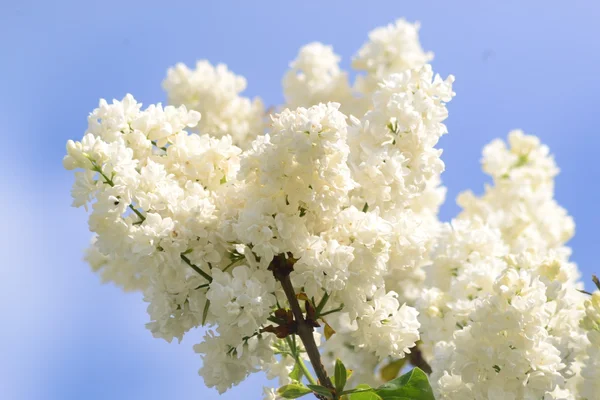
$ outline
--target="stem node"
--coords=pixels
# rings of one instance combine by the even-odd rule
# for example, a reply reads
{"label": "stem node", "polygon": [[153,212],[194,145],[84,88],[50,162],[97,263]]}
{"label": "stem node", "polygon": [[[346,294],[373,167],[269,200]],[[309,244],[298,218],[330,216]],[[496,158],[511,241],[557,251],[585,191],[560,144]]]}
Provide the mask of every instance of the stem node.
{"label": "stem node", "polygon": [[296,260],[290,256],[286,257],[282,254],[275,257],[268,269],[273,272],[275,278],[281,284],[297,323],[297,333],[303,343],[320,385],[321,385],[332,391],[334,400],[339,398],[322,363],[320,354],[313,335],[313,326],[305,319],[297,298],[289,275],[293,271],[293,267]]}

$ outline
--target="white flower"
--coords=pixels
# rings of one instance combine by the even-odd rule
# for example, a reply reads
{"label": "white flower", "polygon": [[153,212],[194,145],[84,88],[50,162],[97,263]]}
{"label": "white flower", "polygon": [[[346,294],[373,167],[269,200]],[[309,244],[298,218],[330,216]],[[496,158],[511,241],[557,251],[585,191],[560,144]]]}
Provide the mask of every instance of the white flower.
{"label": "white flower", "polygon": [[264,270],[252,270],[246,266],[237,266],[230,273],[215,269],[212,274],[213,278],[206,295],[211,302],[211,312],[217,319],[222,329],[221,335],[228,338],[238,336],[235,340],[240,341],[242,337],[251,335],[259,329],[267,320],[276,301],[275,296],[271,293],[275,292],[275,281],[272,274]]}
{"label": "white flower", "polygon": [[419,339],[419,329],[420,325],[417,319],[418,312],[414,308],[404,305],[400,306],[393,291],[385,294],[380,290],[375,295],[370,304],[368,312],[358,318],[358,329],[352,334],[357,346],[371,350],[380,358],[388,356],[403,358]]}
{"label": "white flower", "polygon": [[347,73],[340,70],[339,65],[340,57],[333,52],[333,47],[314,42],[306,45],[301,48],[296,59],[290,63],[290,69],[283,78],[283,88],[287,106],[291,108],[301,107],[308,107],[321,103],[334,102],[345,103],[351,100],[351,91],[348,81]]}
{"label": "white flower", "polygon": [[440,158],[441,151],[434,148],[440,138],[447,130],[443,122],[447,116],[446,102],[450,101],[454,94],[451,89],[454,78],[450,76],[443,82],[439,76],[434,76],[430,65],[417,70],[410,70],[400,74],[394,74],[385,79],[373,96],[375,109],[367,113],[361,121],[356,121],[349,133],[349,142],[352,149],[350,161],[357,181],[362,187],[357,193],[370,207],[379,207],[383,210],[406,207],[412,199],[419,196],[429,188],[437,186],[444,165]]}
{"label": "white flower", "polygon": [[455,332],[450,353],[444,357],[434,357],[434,371],[432,382],[442,396],[447,389],[447,381],[441,379],[449,373],[460,374],[462,384],[469,388],[469,396],[476,398],[485,397],[494,392],[494,398],[540,398],[565,382],[560,372],[565,366],[562,362],[560,351],[553,345],[548,325],[551,315],[545,294],[547,287],[528,271],[509,268],[494,282],[494,293],[476,303],[467,326]]}
{"label": "white flower", "polygon": [[423,51],[419,40],[418,33],[420,26],[418,22],[410,23],[403,19],[397,19],[395,23],[375,29],[369,33],[369,41],[362,46],[353,58],[352,65],[356,70],[365,71],[366,75],[358,78],[355,86],[357,90],[367,97],[377,90],[377,84],[392,73],[398,73],[410,69],[419,68],[433,59],[433,53]]}
{"label": "white flower", "polygon": [[[587,296],[566,243],[574,234],[574,222],[554,199],[554,179],[559,171],[549,151],[536,137],[512,130],[506,143],[497,139],[483,149],[482,167],[494,180],[479,197],[468,191],[457,198],[462,210],[450,223],[441,223],[437,214],[446,194],[440,177],[445,168],[438,142],[445,133],[454,77],[440,78],[427,63],[433,58],[419,44],[418,25],[401,20],[373,31],[352,62],[359,75],[352,87],[332,47],[315,42],[302,47],[283,79],[285,104],[267,121],[261,101],[242,97],[247,81],[222,66],[199,61],[193,71],[180,63],[170,69],[163,84],[171,105],[143,107],[130,95],[110,103],[102,99],[88,117],[88,126],[80,141],[67,141],[64,168],[74,170],[73,205],[89,211],[88,225],[94,236],[85,258],[103,281],[143,293],[151,335],[169,342],[204,324],[211,328],[195,349],[203,357],[200,373],[208,386],[223,392],[260,370],[283,385],[296,380],[310,349],[304,328],[315,327],[311,335],[330,374],[338,357],[354,372],[347,388],[364,382],[375,387],[383,382],[378,370],[416,350],[432,366],[431,382],[438,399],[592,400],[600,393],[600,292]],[[264,389],[265,399],[281,399],[275,389]]]}
{"label": "white flower", "polygon": [[156,106],[152,105],[145,110],[140,116],[131,122],[131,129],[138,130],[144,132],[150,141],[155,141],[158,147],[162,147],[171,141],[172,137],[183,130],[187,127],[193,128],[197,125],[201,118],[201,114],[196,111],[188,111],[184,105],[177,108],[170,106],[163,108],[160,104]]}
{"label": "white flower", "polygon": [[166,91],[169,99],[169,103],[176,106],[184,105],[190,109],[200,112],[203,117],[197,126],[200,133],[209,134],[219,137],[225,135],[231,135],[237,145],[245,146],[256,136],[262,134],[264,109],[261,100],[257,98],[251,100],[240,95],[245,89],[247,84],[244,77],[236,75],[227,69],[227,65],[219,64],[214,68],[206,59],[197,62],[195,69],[191,70],[185,65],[180,63],[168,70],[167,76],[163,83],[163,87]]}
{"label": "white flower", "polygon": [[590,344],[586,346],[586,355],[581,372],[582,379],[578,387],[581,395],[585,400],[594,398],[600,390],[600,291],[596,290],[589,299],[585,300],[585,317],[581,320],[581,325],[587,332],[587,337]]}
{"label": "white flower", "polygon": [[248,376],[249,373],[257,371],[263,363],[267,363],[271,361],[274,356],[270,347],[270,339],[254,337],[249,339],[247,343],[237,348],[230,346],[218,336],[215,336],[213,332],[209,331],[204,337],[204,341],[194,346],[194,350],[202,355],[203,366],[198,372],[204,379],[205,384],[209,387],[216,387],[220,394],[239,383]]}
{"label": "white flower", "polygon": [[516,253],[531,247],[543,250],[549,248],[558,248],[571,238],[574,232],[574,224],[572,218],[554,201],[554,178],[558,171],[547,147],[540,144],[539,139],[524,134],[520,131],[512,131],[509,135],[510,150],[501,140],[496,140],[484,148],[483,169],[494,178],[494,186],[488,186],[484,195],[478,198],[470,192],[462,193],[457,202],[465,209],[459,218],[473,218],[477,215],[502,231],[503,237]]}

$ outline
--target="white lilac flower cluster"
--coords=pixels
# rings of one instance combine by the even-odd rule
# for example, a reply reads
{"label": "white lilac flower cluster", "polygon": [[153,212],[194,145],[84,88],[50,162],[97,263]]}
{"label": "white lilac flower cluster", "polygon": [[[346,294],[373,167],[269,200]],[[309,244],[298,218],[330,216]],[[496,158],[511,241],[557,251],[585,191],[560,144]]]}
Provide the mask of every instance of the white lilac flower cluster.
{"label": "white lilac flower cluster", "polygon": [[582,399],[590,400],[598,396],[600,392],[600,298],[600,286],[585,303],[585,316],[581,323],[582,328],[587,332],[587,337],[590,343],[581,371],[582,378],[579,383],[580,395]]}
{"label": "white lilac flower cluster", "polygon": [[433,370],[430,380],[440,399],[484,398],[497,399],[579,399],[577,387],[583,384],[581,371],[589,343],[579,325],[584,315],[584,295],[576,266],[569,261],[570,251],[564,244],[572,236],[574,229],[573,221],[554,200],[554,178],[558,170],[546,146],[540,144],[539,139],[514,130],[509,135],[509,146],[497,139],[484,149],[483,167],[493,177],[493,185],[487,187],[480,198],[469,192],[459,195],[459,203],[464,209],[452,223],[445,226],[438,238],[422,295],[417,302],[420,317],[423,347],[428,350]]}
{"label": "white lilac flower cluster", "polygon": [[220,64],[215,67],[205,60],[197,61],[195,70],[190,70],[185,64],[180,63],[169,69],[166,78],[163,82],[163,87],[167,93],[170,104],[183,105],[202,114],[202,119],[196,127],[199,132],[217,137],[228,135],[232,137],[236,145],[244,147],[259,134],[263,134],[264,124],[264,107],[262,102],[259,98],[251,99],[240,96],[247,86],[246,79],[229,71],[226,65]]}
{"label": "white lilac flower cluster", "polygon": [[[199,326],[208,326],[203,340],[194,347],[204,360],[200,372],[206,384],[222,392],[244,380],[251,372],[264,371],[282,385],[301,382],[303,376],[314,383],[305,364],[309,359],[318,375],[310,347],[315,344],[330,375],[337,357],[354,373],[350,382],[376,384],[388,379],[380,372],[406,358],[415,365],[429,369],[431,385],[439,399],[594,399],[600,391],[600,292],[584,295],[577,268],[569,259],[571,250],[564,245],[574,233],[574,222],[554,200],[554,177],[559,172],[546,146],[520,131],[510,132],[508,145],[498,139],[484,149],[483,168],[494,180],[481,197],[467,191],[457,199],[463,210],[451,223],[440,223],[437,212],[446,195],[440,181],[444,166],[437,140],[446,132],[447,104],[452,98],[454,77],[440,78],[427,63],[434,57],[420,47],[417,25],[401,20],[373,31],[351,64],[360,74],[352,85],[332,48],[317,42],[303,47],[282,80],[286,104],[269,117],[260,101],[239,96],[247,82],[223,66],[200,61],[192,71],[181,63],[170,69],[163,84],[171,106],[152,105],[144,109],[131,95],[110,104],[103,100],[88,118],[88,129],[80,142],[68,141],[64,167],[76,171],[72,205],[90,210],[89,227],[95,235],[85,258],[103,279],[129,290],[141,290],[148,305],[148,328],[154,336],[170,341]],[[265,398],[280,399],[281,392],[265,388]],[[300,332],[311,323],[309,339]]]}
{"label": "white lilac flower cluster", "polygon": [[284,76],[282,84],[287,107],[293,108],[334,101],[344,103],[353,95],[348,79],[348,73],[341,70],[339,66],[340,58],[333,50],[332,46],[327,46],[317,41],[306,45],[301,48],[296,59],[290,63],[290,68]]}

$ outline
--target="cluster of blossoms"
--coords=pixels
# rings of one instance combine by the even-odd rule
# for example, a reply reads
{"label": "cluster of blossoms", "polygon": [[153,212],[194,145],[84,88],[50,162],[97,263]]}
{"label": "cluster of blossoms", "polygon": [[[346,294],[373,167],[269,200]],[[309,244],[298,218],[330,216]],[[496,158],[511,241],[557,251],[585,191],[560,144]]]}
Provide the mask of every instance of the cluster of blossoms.
{"label": "cluster of blossoms", "polygon": [[263,133],[265,121],[265,110],[262,102],[259,98],[251,99],[239,96],[247,87],[246,79],[229,71],[226,65],[220,64],[215,67],[205,60],[197,61],[195,70],[191,70],[181,63],[169,69],[163,87],[167,93],[169,103],[176,105],[185,105],[190,109],[198,111],[202,114],[202,119],[196,127],[196,131],[202,134],[209,134],[214,137],[231,136],[237,146],[244,147],[258,135]]}
{"label": "cluster of blossoms", "polygon": [[590,345],[581,369],[582,380],[581,378],[578,387],[581,398],[588,400],[595,398],[600,392],[600,379],[597,378],[600,376],[600,286],[597,280],[598,290],[593,293],[591,299],[586,300],[585,305],[585,317],[581,322],[581,326],[587,333],[587,337],[590,343]]}
{"label": "cluster of blossoms", "polygon": [[[305,376],[318,396],[338,399],[343,392],[329,381],[340,358],[353,373],[347,384],[377,385],[395,377],[406,361],[429,372],[434,394],[441,399],[594,399],[600,391],[600,291],[585,295],[566,243],[574,233],[573,221],[553,199],[557,168],[547,148],[536,138],[515,130],[509,134],[509,144],[495,140],[484,149],[483,168],[494,180],[481,197],[467,191],[457,199],[463,210],[450,224],[438,221],[438,210],[446,195],[440,181],[444,166],[437,140],[446,132],[447,104],[454,97],[452,75],[442,80],[427,63],[434,57],[420,47],[417,25],[401,20],[372,32],[351,63],[360,74],[352,85],[332,47],[314,42],[303,47],[282,80],[286,104],[267,116],[260,100],[241,97],[247,82],[223,66],[199,61],[193,71],[181,64],[170,69],[163,84],[171,105],[142,107],[131,95],[110,104],[103,100],[88,118],[88,128],[81,142],[68,141],[64,167],[76,171],[72,205],[90,209],[89,228],[95,234],[86,257],[95,271],[126,290],[141,290],[148,305],[148,328],[154,336],[172,342],[198,326],[208,326],[203,340],[194,347],[204,360],[200,372],[206,384],[223,392],[256,371],[264,371],[281,385],[300,384]],[[287,398],[286,391],[265,389],[266,399]],[[326,396],[318,388],[305,361],[310,361]]]}
{"label": "cluster of blossoms", "polygon": [[576,386],[581,383],[580,369],[587,350],[586,333],[579,329],[585,297],[576,266],[568,260],[571,251],[563,245],[573,234],[573,221],[553,199],[553,180],[558,171],[547,147],[540,144],[537,138],[513,130],[509,135],[509,147],[502,141],[494,141],[484,149],[483,167],[493,177],[493,186],[488,186],[480,198],[469,192],[459,195],[459,203],[464,209],[439,235],[423,294],[417,303],[421,316],[423,346],[429,350],[434,372],[430,378],[440,398],[549,399],[577,399]]}

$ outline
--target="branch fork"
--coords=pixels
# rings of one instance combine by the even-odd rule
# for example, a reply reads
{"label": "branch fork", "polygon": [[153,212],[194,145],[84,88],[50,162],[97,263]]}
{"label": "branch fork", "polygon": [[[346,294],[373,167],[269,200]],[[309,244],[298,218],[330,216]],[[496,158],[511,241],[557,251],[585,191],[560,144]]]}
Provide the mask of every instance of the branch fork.
{"label": "branch fork", "polygon": [[[330,390],[335,400],[339,398],[321,360],[321,356],[313,336],[314,327],[315,321],[310,320],[305,318],[299,303],[289,275],[293,271],[293,267],[296,261],[289,253],[287,258],[285,255],[281,254],[275,257],[269,266],[269,270],[272,271],[275,278],[281,284],[292,311],[296,324],[296,334],[300,337],[320,384]],[[317,397],[321,398],[318,394]]]}

